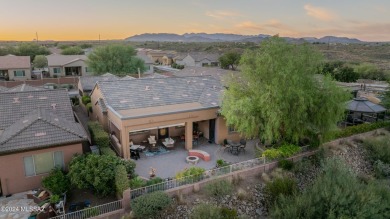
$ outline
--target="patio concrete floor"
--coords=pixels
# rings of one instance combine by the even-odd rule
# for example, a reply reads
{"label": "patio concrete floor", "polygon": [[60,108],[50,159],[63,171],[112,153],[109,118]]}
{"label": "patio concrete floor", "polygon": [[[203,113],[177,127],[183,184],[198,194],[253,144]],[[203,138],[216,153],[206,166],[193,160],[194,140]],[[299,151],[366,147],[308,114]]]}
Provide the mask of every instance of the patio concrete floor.
{"label": "patio concrete floor", "polygon": [[174,177],[176,173],[184,169],[192,166],[196,166],[204,168],[208,170],[214,168],[216,165],[216,160],[221,159],[228,162],[232,163],[236,163],[256,158],[256,153],[255,146],[256,140],[248,140],[245,152],[241,151],[238,155],[231,154],[229,150],[225,150],[221,145],[213,144],[208,143],[204,138],[203,140],[199,142],[199,145],[194,145],[193,148],[195,150],[201,150],[205,151],[210,154],[211,160],[207,162],[200,159],[199,163],[195,165],[186,163],[186,157],[188,156],[188,152],[185,148],[183,142],[179,142],[175,144],[175,148],[168,153],[149,157],[146,157],[144,153],[140,153],[141,158],[137,160],[133,160],[136,162],[136,166],[135,171],[140,177],[149,178],[150,167],[156,168],[156,176],[164,179],[165,178]]}

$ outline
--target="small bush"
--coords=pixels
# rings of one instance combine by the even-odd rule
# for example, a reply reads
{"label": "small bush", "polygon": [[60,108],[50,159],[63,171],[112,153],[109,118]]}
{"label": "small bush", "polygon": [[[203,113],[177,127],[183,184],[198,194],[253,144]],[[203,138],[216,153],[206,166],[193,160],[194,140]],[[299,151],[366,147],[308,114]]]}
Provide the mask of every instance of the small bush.
{"label": "small bush", "polygon": [[154,216],[158,213],[166,208],[170,205],[172,201],[167,194],[161,191],[157,191],[157,192],[150,193],[136,198],[132,203],[132,207],[134,214],[137,218],[148,218]]}
{"label": "small bush", "polygon": [[230,164],[225,161],[221,159],[218,159],[216,162],[217,167],[220,168],[226,166],[228,166]]}
{"label": "small bush", "polygon": [[390,177],[390,164],[382,162],[381,160],[377,160],[374,164],[373,166],[374,166],[375,173],[378,178],[382,178],[382,177],[386,178]]}
{"label": "small bush", "polygon": [[111,148],[107,147],[103,147],[99,149],[101,150],[100,151],[101,155],[105,155],[116,156],[115,150],[114,152]]}
{"label": "small bush", "polygon": [[282,177],[280,178],[276,178],[270,182],[267,183],[264,190],[267,197],[267,201],[269,205],[273,205],[273,204],[281,195],[285,196],[289,196],[293,194],[298,189],[297,184],[293,179],[286,177]]}
{"label": "small bush", "polygon": [[124,191],[129,188],[129,181],[127,177],[127,174],[126,169],[124,165],[118,165],[115,170],[115,185],[116,191],[118,195],[122,196],[123,192]]}
{"label": "small bush", "polygon": [[139,177],[135,177],[129,181],[129,186],[131,189],[135,189],[143,187],[147,184],[146,183],[144,180]]}
{"label": "small bush", "polygon": [[220,180],[209,183],[205,186],[205,190],[208,195],[211,196],[220,197],[231,194],[233,190],[233,186],[232,185],[229,181],[225,180]]}
{"label": "small bush", "polygon": [[122,164],[125,166],[127,174],[128,174],[128,176],[132,178],[136,176],[135,171],[136,163],[134,161],[130,160],[122,160]]}
{"label": "small bush", "polygon": [[84,105],[88,105],[86,104],[91,103],[91,100],[89,96],[85,95],[83,96],[82,97],[82,102]]}
{"label": "small bush", "polygon": [[56,168],[52,170],[49,175],[45,177],[42,181],[42,185],[47,189],[50,191],[55,195],[60,195],[69,190],[70,186],[70,182],[69,179],[60,168]]}
{"label": "small bush", "polygon": [[294,164],[292,161],[284,159],[283,159],[279,161],[279,167],[280,167],[285,170],[291,170],[293,168]]}
{"label": "small bush", "polygon": [[190,217],[192,219],[236,219],[238,218],[236,210],[227,208],[225,207],[220,207],[208,204],[198,204],[194,209]]}
{"label": "small bush", "polygon": [[92,141],[93,144],[97,145],[100,149],[105,147],[109,147],[109,143],[110,141],[108,133],[104,131],[103,127],[97,122],[88,122],[88,128],[91,135]]}
{"label": "small bush", "polygon": [[369,151],[369,155],[372,161],[375,162],[376,160],[380,160],[385,163],[390,163],[390,138],[388,137],[379,137],[377,138],[364,140],[363,144],[368,151]]}
{"label": "small bush", "polygon": [[194,176],[194,178],[199,178],[205,171],[205,169],[200,167],[189,167],[191,168],[187,168],[182,171],[177,173],[175,177],[177,179],[184,178],[182,177]]}
{"label": "small bush", "polygon": [[93,111],[92,104],[91,103],[87,103],[86,106],[86,107],[88,111],[88,112],[92,113]]}
{"label": "small bush", "polygon": [[156,177],[152,179],[148,181],[147,181],[145,186],[148,186],[161,183],[163,182],[163,178],[162,180],[160,177]]}
{"label": "small bush", "polygon": [[221,209],[216,206],[208,204],[198,204],[193,210],[190,217],[192,219],[222,219],[221,210]]}
{"label": "small bush", "polygon": [[60,196],[58,195],[51,195],[50,198],[50,202],[51,204],[55,204],[59,202],[60,200]]}
{"label": "small bush", "polygon": [[267,158],[272,160],[282,158],[287,158],[292,156],[300,152],[301,148],[299,146],[291,144],[285,144],[277,148],[273,148],[265,150],[262,155],[263,156]]}

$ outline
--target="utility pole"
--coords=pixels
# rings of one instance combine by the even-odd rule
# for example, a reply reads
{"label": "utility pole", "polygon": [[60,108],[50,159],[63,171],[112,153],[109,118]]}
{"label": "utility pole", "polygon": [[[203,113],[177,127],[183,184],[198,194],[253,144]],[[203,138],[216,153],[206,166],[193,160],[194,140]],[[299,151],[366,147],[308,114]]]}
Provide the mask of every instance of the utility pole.
{"label": "utility pole", "polygon": [[36,31],[36,41],[38,44],[38,33]]}

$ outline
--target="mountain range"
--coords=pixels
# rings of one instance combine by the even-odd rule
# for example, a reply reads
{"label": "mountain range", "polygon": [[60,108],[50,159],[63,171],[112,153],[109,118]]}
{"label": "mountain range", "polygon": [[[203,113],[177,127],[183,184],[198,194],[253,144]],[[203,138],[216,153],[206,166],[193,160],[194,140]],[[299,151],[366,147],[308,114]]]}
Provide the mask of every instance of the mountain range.
{"label": "mountain range", "polygon": [[[246,35],[232,34],[216,33],[212,34],[202,33],[186,33],[182,35],[169,33],[146,33],[138,35],[132,36],[125,39],[126,41],[139,42],[153,41],[160,42],[253,42],[257,43],[271,36],[262,34],[256,35]],[[290,42],[302,42],[306,41],[312,43],[364,43],[358,39],[352,38],[332,36],[325,36],[321,38],[309,37],[296,38],[288,37],[281,37]]]}

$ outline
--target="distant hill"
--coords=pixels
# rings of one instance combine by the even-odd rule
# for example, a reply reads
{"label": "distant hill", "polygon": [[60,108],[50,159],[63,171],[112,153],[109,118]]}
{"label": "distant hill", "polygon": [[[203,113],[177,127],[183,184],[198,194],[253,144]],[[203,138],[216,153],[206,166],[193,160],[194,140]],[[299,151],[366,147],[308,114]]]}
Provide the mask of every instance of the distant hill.
{"label": "distant hill", "polygon": [[[253,42],[257,43],[271,36],[269,35],[260,34],[258,35],[246,35],[232,34],[216,33],[212,34],[202,33],[186,33],[182,35],[177,34],[165,33],[147,33],[143,34],[132,36],[125,39],[126,41],[139,42],[153,41],[160,42]],[[363,41],[353,38],[330,36],[326,36],[321,38],[309,37],[298,38],[284,37],[283,38],[290,42],[295,42],[297,43],[306,41],[313,43],[341,43],[346,44],[363,43]]]}

